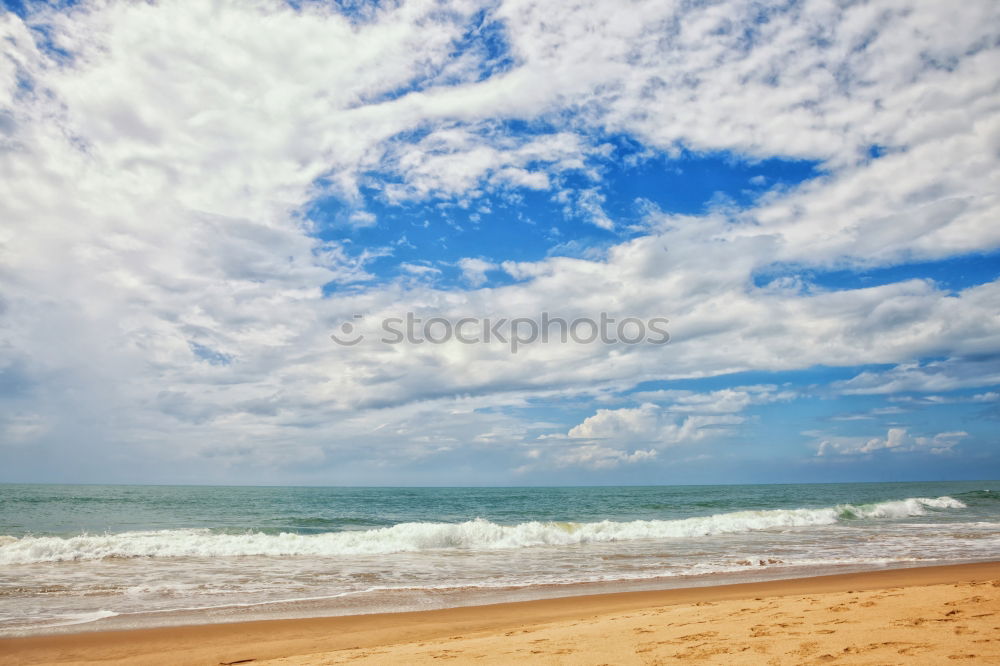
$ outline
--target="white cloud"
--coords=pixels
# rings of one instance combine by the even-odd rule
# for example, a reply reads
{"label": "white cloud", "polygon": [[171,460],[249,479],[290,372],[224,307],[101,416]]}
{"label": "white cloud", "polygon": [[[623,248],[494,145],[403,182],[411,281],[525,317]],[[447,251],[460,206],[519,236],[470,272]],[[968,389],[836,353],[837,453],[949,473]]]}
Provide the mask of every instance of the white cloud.
{"label": "white cloud", "polygon": [[799,396],[792,390],[778,390],[774,385],[756,385],[754,386],[742,386],[701,393],[692,391],[678,390],[663,390],[648,392],[638,392],[630,395],[631,399],[666,403],[665,408],[674,412],[727,413],[741,412],[753,405],[790,401]]}
{"label": "white cloud", "polygon": [[408,273],[421,276],[433,275],[437,275],[441,273],[440,269],[428,265],[403,262],[399,267]]}
{"label": "white cloud", "polygon": [[1000,358],[989,357],[985,358],[954,358],[942,361],[903,363],[883,372],[869,371],[863,372],[848,380],[834,383],[832,389],[847,395],[867,395],[890,394],[905,392],[923,392],[948,391],[1000,384]]}
{"label": "white cloud", "polygon": [[[513,64],[487,77],[480,54],[450,58],[478,7],[471,3],[403,2],[353,23],[326,6],[255,2],[178,2],[93,4],[35,15],[67,59],[38,47],[39,34],[10,12],[0,22],[0,283],[3,295],[0,358],[36,388],[10,397],[11,433],[34,440],[51,457],[70,441],[101,442],[148,457],[296,466],[364,452],[389,460],[448,451],[456,442],[507,443],[545,430],[496,411],[551,397],[588,399],[646,381],[825,365],[899,364],[886,374],[867,373],[836,387],[857,394],[947,390],[1000,383],[988,354],[1000,347],[1000,284],[994,282],[953,291],[923,280],[825,292],[796,277],[757,289],[754,277],[765,269],[886,264],[998,248],[1000,100],[994,85],[996,2],[945,4],[896,1],[846,7],[811,1],[759,17],[759,5],[635,2],[626,13],[615,1],[563,7],[520,0],[500,3],[490,15],[505,22]],[[608,150],[597,136],[625,132],[648,152],[723,151],[754,158],[781,156],[821,160],[826,176],[790,191],[774,191],[752,210],[684,217],[652,212],[641,236],[536,262],[498,261],[519,283],[489,290],[440,290],[418,279],[371,286],[370,263],[389,250],[320,240],[305,212],[321,196],[342,199],[360,224],[389,224],[365,213],[361,184],[379,189],[386,202],[450,198],[465,201],[516,188],[546,190],[602,228],[614,229],[597,166]],[[531,346],[515,357],[496,345],[336,348],[327,335],[358,312],[373,320],[411,310],[453,316],[524,314],[667,316],[673,341],[665,346]],[[741,387],[706,394],[671,393],[635,409],[601,410],[569,430],[578,465],[622,464],[654,448],[615,449],[609,439],[667,445],[696,440],[739,421],[746,406],[791,399],[785,390]],[[472,288],[483,285],[493,262],[469,257],[458,264]],[[953,356],[955,372],[912,359]],[[401,269],[428,276],[436,269],[412,262]],[[508,129],[516,119],[533,122],[530,134]],[[565,175],[579,175],[585,185],[568,191]],[[866,158],[872,143],[889,151],[879,159]]]}
{"label": "white cloud", "polygon": [[719,428],[742,423],[744,418],[731,415],[694,415],[685,417],[679,422],[674,420],[658,406],[651,403],[646,403],[637,408],[601,409],[568,431],[568,437],[575,439],[589,439],[612,440],[618,442],[653,442],[668,445],[694,442],[719,433]]}
{"label": "white cloud", "polygon": [[589,146],[586,136],[565,132],[524,138],[490,125],[465,127],[449,124],[428,134],[416,142],[401,140],[391,141],[385,154],[379,156],[379,162],[366,167],[401,176],[402,182],[383,185],[385,196],[394,203],[438,197],[443,198],[463,198],[478,197],[493,189],[507,187],[545,190],[551,187],[553,178],[562,172],[585,170],[585,159],[588,154],[599,152],[599,148]]}
{"label": "white cloud", "polygon": [[478,258],[464,258],[458,261],[458,265],[462,273],[465,280],[474,287],[479,287],[487,281],[486,272],[499,268],[497,264]]}
{"label": "white cloud", "polygon": [[569,217],[580,217],[600,228],[611,231],[615,228],[614,222],[610,219],[603,206],[606,198],[595,186],[575,191],[564,190],[557,195],[556,200],[564,203],[564,213]]}
{"label": "white cloud", "polygon": [[546,472],[554,469],[579,468],[597,471],[615,469],[624,465],[631,465],[655,459],[659,454],[655,448],[630,450],[617,448],[609,444],[564,442],[547,444],[545,449],[535,448],[525,451],[523,455],[531,461],[519,467],[514,471],[519,474],[534,472]]}
{"label": "white cloud", "polygon": [[646,401],[636,408],[599,409],[591,416],[569,430],[566,436],[571,439],[584,439],[617,442],[649,442],[661,445],[675,445],[692,443],[715,437],[746,421],[746,417],[737,415],[752,406],[795,399],[798,395],[792,391],[777,391],[776,386],[756,385],[700,393],[682,390],[665,390],[633,393],[629,399]]}
{"label": "white cloud", "polygon": [[595,469],[607,469],[616,467],[623,464],[634,464],[657,457],[656,449],[636,450],[630,452],[594,444],[573,447],[561,452],[555,456],[555,462],[557,466],[577,466]]}
{"label": "white cloud", "polygon": [[935,455],[950,453],[961,440],[969,435],[965,431],[943,432],[929,437],[909,435],[906,428],[890,428],[885,437],[862,438],[850,437],[832,437],[824,439],[817,444],[817,456],[829,456],[833,455],[854,456],[869,454],[878,451],[887,450],[897,453],[925,452]]}
{"label": "white cloud", "polygon": [[352,226],[357,227],[368,227],[373,226],[377,223],[377,219],[375,215],[367,211],[358,210],[351,213],[348,219]]}

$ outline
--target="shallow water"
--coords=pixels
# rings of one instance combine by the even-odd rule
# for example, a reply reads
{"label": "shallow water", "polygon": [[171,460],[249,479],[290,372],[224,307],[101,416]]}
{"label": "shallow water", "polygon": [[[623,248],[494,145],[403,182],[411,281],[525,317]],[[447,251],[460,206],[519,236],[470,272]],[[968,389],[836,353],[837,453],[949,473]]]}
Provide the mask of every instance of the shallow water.
{"label": "shallow water", "polygon": [[601,591],[753,580],[828,572],[996,559],[1000,553],[1000,481],[878,484],[539,488],[318,488],[0,485],[0,634],[191,622],[404,610]]}

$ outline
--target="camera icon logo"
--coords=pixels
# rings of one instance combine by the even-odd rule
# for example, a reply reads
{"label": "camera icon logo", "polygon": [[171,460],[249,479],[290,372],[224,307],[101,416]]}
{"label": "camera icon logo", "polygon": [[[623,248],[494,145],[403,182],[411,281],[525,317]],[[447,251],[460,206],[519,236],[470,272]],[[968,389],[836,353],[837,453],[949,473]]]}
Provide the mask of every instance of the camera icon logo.
{"label": "camera icon logo", "polygon": [[[355,324],[350,321],[344,321],[339,328],[340,336],[336,332],[329,335],[333,341],[342,346],[353,346],[359,343],[365,338],[361,333],[355,333]],[[363,319],[363,315],[355,314],[352,319],[358,320]]]}

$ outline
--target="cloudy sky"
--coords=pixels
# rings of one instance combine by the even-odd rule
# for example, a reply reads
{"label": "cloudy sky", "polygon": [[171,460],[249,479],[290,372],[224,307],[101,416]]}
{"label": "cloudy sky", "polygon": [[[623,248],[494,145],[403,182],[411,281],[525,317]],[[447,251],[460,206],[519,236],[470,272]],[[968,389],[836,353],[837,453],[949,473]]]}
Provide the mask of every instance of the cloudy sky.
{"label": "cloudy sky", "polygon": [[[109,0],[54,5],[8,2],[0,21],[0,481],[363,484],[404,485],[777,482],[999,477],[1000,469],[1000,2],[927,0],[735,2],[649,0],[555,3],[538,0],[381,2]],[[668,344],[536,341],[513,351],[501,341],[385,344],[375,333],[382,321],[410,313],[423,320],[566,318],[667,318]],[[333,341],[345,331],[363,338],[354,346]]]}

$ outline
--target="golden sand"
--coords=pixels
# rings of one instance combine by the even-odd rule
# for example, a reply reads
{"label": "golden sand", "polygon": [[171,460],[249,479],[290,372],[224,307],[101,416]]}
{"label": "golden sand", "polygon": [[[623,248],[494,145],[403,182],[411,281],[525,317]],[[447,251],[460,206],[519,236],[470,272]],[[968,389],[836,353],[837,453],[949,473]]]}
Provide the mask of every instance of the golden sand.
{"label": "golden sand", "polygon": [[671,664],[675,663],[740,664],[1000,664],[1000,563],[894,570],[712,587],[597,595],[422,612],[87,633],[0,640],[0,662],[18,664],[60,663],[179,664],[235,664],[305,666],[325,664]]}

